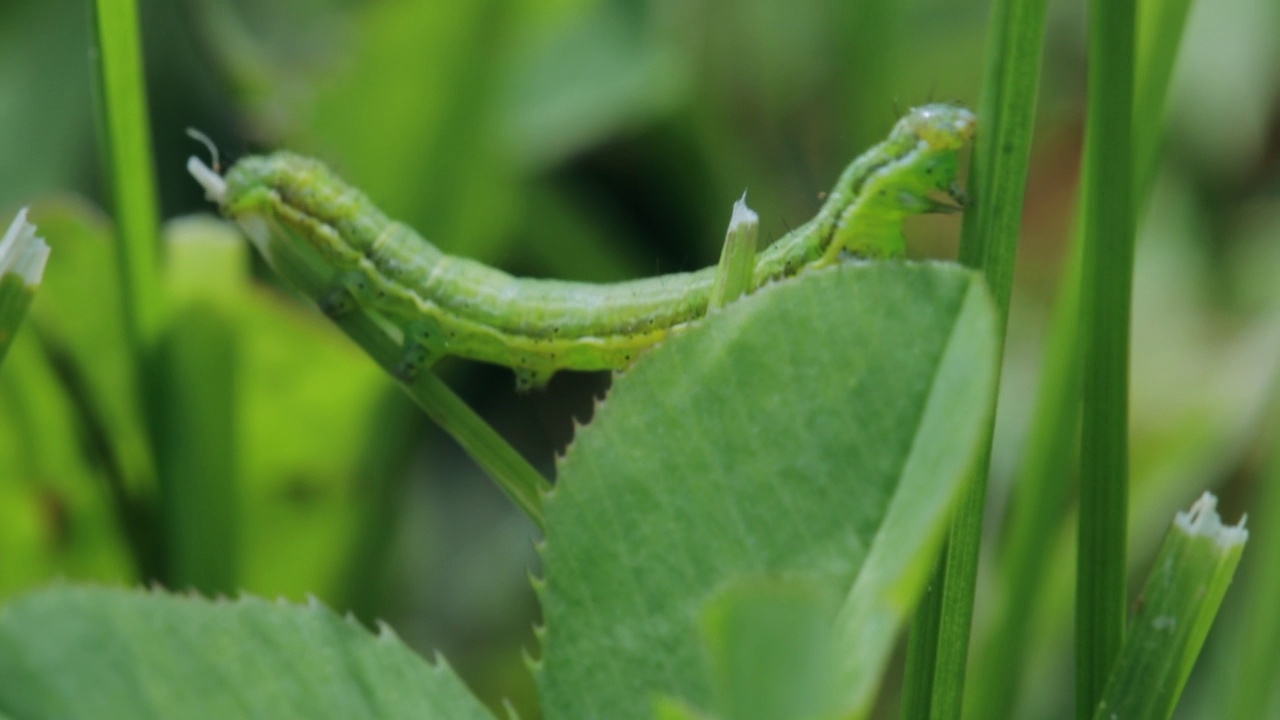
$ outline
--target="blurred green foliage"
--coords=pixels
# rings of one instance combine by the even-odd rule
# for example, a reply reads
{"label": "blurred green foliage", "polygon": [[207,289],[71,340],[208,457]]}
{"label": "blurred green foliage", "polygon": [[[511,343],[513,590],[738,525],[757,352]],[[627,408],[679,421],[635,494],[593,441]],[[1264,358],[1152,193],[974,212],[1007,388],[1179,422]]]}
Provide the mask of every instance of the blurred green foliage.
{"label": "blurred green foliage", "polygon": [[[205,152],[182,134],[191,125],[211,135],[228,158],[281,146],[322,157],[390,212],[449,250],[530,274],[605,281],[713,263],[732,201],[746,188],[761,219],[762,245],[809,217],[838,168],[888,127],[899,109],[933,98],[977,102],[986,8],[941,0],[781,3],[770,0],[440,0],[223,2],[143,3],[143,27],[157,176],[165,218],[210,210],[182,168],[187,154]],[[94,121],[86,4],[12,0],[0,6],[0,225],[24,204],[53,248],[44,286],[0,373],[0,597],[61,577],[119,583],[155,581],[302,599],[308,592],[364,618],[387,617],[416,646],[442,649],[486,700],[509,697],[530,717],[530,682],[519,661],[536,608],[524,574],[534,561],[527,524],[457,451],[431,432],[366,358],[255,270],[243,249],[228,250],[222,227],[187,220],[166,229],[165,281],[176,301],[165,320],[174,362],[154,368],[129,355],[121,317]],[[1280,12],[1271,0],[1216,0],[1195,6],[1174,78],[1164,162],[1139,235],[1134,307],[1132,573],[1141,579],[1172,514],[1206,488],[1218,488],[1227,518],[1263,505],[1264,447],[1276,442],[1274,377],[1280,364],[1280,112],[1280,49],[1271,36]],[[1039,371],[1043,331],[1070,231],[1083,114],[1084,44],[1080,5],[1059,3],[1051,12],[1036,140],[1014,296],[990,490],[991,552],[998,543]],[[570,438],[573,418],[589,417],[599,377],[561,377],[543,394],[516,398],[507,371],[449,363],[449,379],[512,443],[545,467]],[[1063,512],[1063,538],[1022,682],[1020,716],[1053,717],[1069,704],[1071,513]],[[146,395],[177,404],[209,403],[233,423],[205,485],[191,490],[188,517],[218,505],[202,529],[167,516],[158,501],[166,469],[210,449],[154,444],[187,431],[147,426],[159,413],[138,403]],[[1250,607],[1248,594],[1234,592],[1191,683],[1188,718],[1232,684],[1230,654],[1250,641],[1231,609]],[[954,257],[955,219],[930,217],[907,228],[915,256]],[[1276,571],[1261,548],[1245,555],[1239,588],[1265,587]],[[974,644],[980,650],[994,603],[979,595]],[[192,388],[192,373],[222,373],[217,384]]]}

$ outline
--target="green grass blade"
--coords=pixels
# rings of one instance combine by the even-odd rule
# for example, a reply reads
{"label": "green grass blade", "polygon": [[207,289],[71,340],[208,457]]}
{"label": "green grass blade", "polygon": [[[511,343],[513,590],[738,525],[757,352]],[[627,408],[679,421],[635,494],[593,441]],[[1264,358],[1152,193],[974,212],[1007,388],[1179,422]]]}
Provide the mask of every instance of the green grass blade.
{"label": "green grass blade", "polygon": [[[993,7],[983,97],[979,112],[980,131],[974,147],[969,186],[975,204],[966,213],[959,255],[962,263],[982,270],[997,302],[999,336],[1004,338],[1030,153],[1044,36],[1046,4],[1043,0],[998,0]],[[916,698],[904,703],[904,718],[931,717],[958,718],[961,714],[985,500],[991,430],[987,427],[987,449],[956,512],[947,550],[929,593],[941,593],[940,601],[931,599],[922,604],[913,630],[904,695]],[[936,649],[927,640],[936,637]]]}
{"label": "green grass blade", "polygon": [[[402,385],[416,404],[440,427],[452,437],[523,511],[541,528],[543,524],[542,496],[552,488],[547,479],[533,467],[433,372],[420,372],[412,382]],[[386,372],[393,373],[403,354],[401,346],[385,334],[366,314],[356,313],[337,320],[338,326],[370,355]]]}
{"label": "green grass blade", "polygon": [[1018,697],[1019,678],[1028,650],[1031,628],[1049,572],[1054,541],[1064,520],[1062,509],[1071,501],[1078,438],[1080,389],[1079,306],[1080,243],[1075,243],[1055,306],[1045,352],[1045,366],[1024,456],[1014,483],[1013,506],[998,561],[998,608],[991,613],[995,624],[975,663],[982,673],[965,712],[966,717],[996,719],[1012,717]]}
{"label": "green grass blade", "polygon": [[1122,718],[1129,720],[1165,720],[1171,716],[1240,559],[1249,532],[1242,526],[1224,527],[1216,511],[1216,498],[1207,492],[1186,512],[1179,512],[1155,560],[1141,595],[1139,608],[1130,626],[1130,631],[1094,716],[1095,720]]}
{"label": "green grass blade", "polygon": [[158,213],[150,141],[151,135],[148,116],[137,5],[135,0],[97,0],[93,3],[98,77],[98,97],[115,218],[119,229],[118,259],[124,290],[124,308],[131,340],[136,352],[147,348],[158,330],[161,298],[158,271]]}
{"label": "green grass blade", "polygon": [[900,711],[900,717],[905,720],[930,718],[936,675],[935,669],[938,656],[938,644],[942,615],[943,594],[938,584],[944,579],[946,565],[944,556],[938,562],[933,571],[933,580],[917,608],[909,630]]}
{"label": "green grass blade", "polygon": [[0,362],[2,362],[41,282],[45,265],[49,255],[49,248],[42,238],[35,236],[36,227],[26,221],[26,210],[22,209],[16,216],[0,240]]}
{"label": "green grass blade", "polygon": [[[1041,588],[1054,540],[1063,520],[1062,508],[1069,500],[1079,434],[1079,405],[1082,361],[1080,315],[1081,240],[1077,232],[1054,306],[1039,393],[1023,460],[1015,480],[1009,529],[999,559],[1000,609],[992,613],[996,624],[978,660],[988,681],[980,683],[966,716],[976,718],[1010,718],[1018,695],[1009,689],[1018,685],[1009,681],[1023,667],[1036,599],[1034,589]],[[1140,208],[1149,196],[1163,135],[1165,98],[1190,6],[1189,0],[1148,0],[1142,7],[1135,113],[1135,155],[1140,173],[1136,202]]]}
{"label": "green grass blade", "polygon": [[1124,629],[1129,461],[1128,442],[1129,336],[1135,232],[1133,125],[1136,8],[1133,0],[1094,0],[1090,5],[1089,97],[1086,137],[1082,295],[1082,323],[1086,336],[1082,382],[1080,519],[1077,564],[1076,649],[1077,718],[1091,718],[1123,640]]}
{"label": "green grass blade", "polygon": [[1181,44],[1192,0],[1147,0],[1140,5],[1138,47],[1139,57],[1136,72],[1134,128],[1135,132],[1136,161],[1135,169],[1139,202],[1143,203],[1148,194],[1157,168],[1164,135],[1164,111],[1178,50]]}
{"label": "green grass blade", "polygon": [[992,42],[988,49],[984,93],[979,111],[980,130],[974,146],[968,191],[974,200],[965,213],[959,260],[969,266],[982,269],[1000,310],[1001,332],[1007,323],[1013,273],[1030,155],[1044,37],[1046,3],[1042,0],[999,0],[992,10]]}
{"label": "green grass blade", "polygon": [[156,371],[152,381],[157,461],[161,482],[160,522],[163,527],[166,583],[175,588],[192,588],[207,594],[230,593],[238,589],[236,538],[238,534],[237,501],[237,446],[234,428],[236,388],[236,333],[227,316],[209,304],[197,304],[177,312],[158,339]]}

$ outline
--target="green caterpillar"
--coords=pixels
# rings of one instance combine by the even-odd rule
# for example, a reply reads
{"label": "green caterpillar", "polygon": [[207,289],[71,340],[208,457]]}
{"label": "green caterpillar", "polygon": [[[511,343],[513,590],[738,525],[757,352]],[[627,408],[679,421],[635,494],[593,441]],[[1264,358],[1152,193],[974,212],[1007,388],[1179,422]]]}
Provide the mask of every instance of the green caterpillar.
{"label": "green caterpillar", "polygon": [[[227,217],[235,219],[269,260],[272,241],[309,253],[333,273],[333,291],[314,299],[330,314],[362,309],[403,335],[402,377],[407,378],[446,354],[513,367],[520,387],[542,387],[556,370],[621,369],[669,334],[706,315],[719,280],[717,267],[613,284],[599,284],[518,278],[474,261],[445,254],[410,228],[385,216],[363,194],[339,180],[322,163],[287,153],[242,158],[222,177],[193,157],[187,167]],[[739,278],[747,293],[778,279],[841,261],[843,255],[871,258],[899,258],[905,251],[901,222],[909,214],[956,209],[931,197],[940,191],[962,205],[963,197],[956,186],[957,153],[975,134],[976,118],[969,110],[949,104],[932,104],[913,109],[896,124],[888,138],[850,163],[814,218],[756,255],[748,277]]]}

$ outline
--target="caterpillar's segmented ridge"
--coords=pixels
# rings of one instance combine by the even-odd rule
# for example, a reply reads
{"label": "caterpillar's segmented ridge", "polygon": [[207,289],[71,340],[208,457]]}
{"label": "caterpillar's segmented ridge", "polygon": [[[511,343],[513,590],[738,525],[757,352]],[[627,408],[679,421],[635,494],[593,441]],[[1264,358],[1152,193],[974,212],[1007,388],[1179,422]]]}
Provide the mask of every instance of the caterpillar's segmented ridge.
{"label": "caterpillar's segmented ridge", "polygon": [[[625,368],[644,350],[707,313],[717,268],[610,284],[598,284],[519,278],[468,259],[447,255],[406,226],[390,219],[357,190],[343,182],[318,161],[283,152],[241,159],[222,178],[193,158],[188,168],[226,215],[240,222],[271,262],[271,243],[284,243],[320,258],[352,300],[403,333],[407,374],[447,353],[515,368],[521,385],[540,386],[558,369],[596,370]],[[842,255],[891,259],[903,255],[902,219],[911,214],[955,208],[932,198],[939,192],[962,204],[956,185],[957,154],[975,133],[976,119],[969,110],[950,104],[932,104],[913,109],[896,124],[888,138],[849,164],[815,217],[756,255],[747,291],[769,282],[840,261]],[[333,304],[333,298],[313,298]]]}

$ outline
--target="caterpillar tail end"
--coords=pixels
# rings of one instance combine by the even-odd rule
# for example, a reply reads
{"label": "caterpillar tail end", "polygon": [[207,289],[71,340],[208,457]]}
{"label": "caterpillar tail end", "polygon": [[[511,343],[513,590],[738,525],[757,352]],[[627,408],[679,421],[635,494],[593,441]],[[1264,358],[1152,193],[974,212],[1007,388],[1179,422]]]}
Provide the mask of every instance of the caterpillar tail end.
{"label": "caterpillar tail end", "polygon": [[187,163],[187,170],[192,176],[204,189],[208,200],[221,204],[225,198],[227,185],[225,179],[195,156],[191,156]]}

